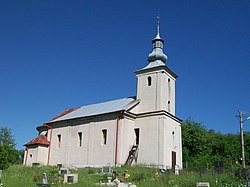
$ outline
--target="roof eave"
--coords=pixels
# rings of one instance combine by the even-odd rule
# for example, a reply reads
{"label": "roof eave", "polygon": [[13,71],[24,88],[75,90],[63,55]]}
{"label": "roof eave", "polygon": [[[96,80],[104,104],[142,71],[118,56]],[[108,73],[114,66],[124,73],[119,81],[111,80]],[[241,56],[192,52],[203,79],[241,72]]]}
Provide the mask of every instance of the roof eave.
{"label": "roof eave", "polygon": [[143,73],[152,72],[150,71],[165,70],[167,72],[176,79],[177,77],[178,79],[178,75],[177,75],[171,70],[166,66],[164,65],[160,66],[158,66],[145,69],[143,69],[135,71],[135,74],[138,75]]}

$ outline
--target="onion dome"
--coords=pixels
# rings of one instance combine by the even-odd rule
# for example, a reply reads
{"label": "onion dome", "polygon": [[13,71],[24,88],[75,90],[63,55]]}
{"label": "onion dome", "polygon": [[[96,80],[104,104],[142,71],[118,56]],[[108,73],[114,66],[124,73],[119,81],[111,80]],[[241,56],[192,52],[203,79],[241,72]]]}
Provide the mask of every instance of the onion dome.
{"label": "onion dome", "polygon": [[165,63],[167,59],[167,56],[164,54],[163,49],[164,40],[162,38],[161,40],[160,33],[160,19],[158,16],[157,29],[157,33],[156,37],[152,40],[152,51],[148,56],[148,60],[151,64],[151,62],[156,62],[160,63],[164,62]]}

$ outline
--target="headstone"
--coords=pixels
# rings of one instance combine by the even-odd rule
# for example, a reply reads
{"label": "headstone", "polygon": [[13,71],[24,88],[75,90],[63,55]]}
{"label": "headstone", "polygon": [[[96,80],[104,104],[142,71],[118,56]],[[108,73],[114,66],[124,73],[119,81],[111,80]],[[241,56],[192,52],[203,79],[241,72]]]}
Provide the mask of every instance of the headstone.
{"label": "headstone", "polygon": [[2,170],[0,170],[0,180],[2,177]]}
{"label": "headstone", "polygon": [[50,184],[37,184],[36,187],[50,187]]}
{"label": "headstone", "polygon": [[59,173],[60,175],[64,176],[65,174],[69,174],[69,169],[64,167],[65,168],[60,168]]}
{"label": "headstone", "polygon": [[47,184],[47,177],[46,173],[43,173],[42,178],[42,182],[43,184]]}
{"label": "headstone", "polygon": [[250,187],[250,181],[248,181],[247,180],[246,187]]}
{"label": "headstone", "polygon": [[223,162],[221,161],[215,161],[214,164],[214,171],[218,173],[222,173],[223,171]]}
{"label": "headstone", "polygon": [[109,166],[103,166],[101,170],[101,173],[104,174],[112,174],[112,168]]}
{"label": "headstone", "polygon": [[210,187],[210,183],[208,182],[197,182],[197,185],[195,186],[200,187]]}
{"label": "headstone", "polygon": [[249,172],[248,168],[246,168],[241,171],[242,177],[245,179],[243,180],[248,180],[249,176]]}
{"label": "headstone", "polygon": [[78,174],[65,174],[64,177],[64,183],[72,183],[70,184],[74,183],[77,183],[78,181]]}
{"label": "headstone", "polygon": [[179,168],[180,170],[179,166],[180,165],[175,165],[175,175],[179,175]]}
{"label": "headstone", "polygon": [[37,184],[36,187],[50,187],[50,184]]}

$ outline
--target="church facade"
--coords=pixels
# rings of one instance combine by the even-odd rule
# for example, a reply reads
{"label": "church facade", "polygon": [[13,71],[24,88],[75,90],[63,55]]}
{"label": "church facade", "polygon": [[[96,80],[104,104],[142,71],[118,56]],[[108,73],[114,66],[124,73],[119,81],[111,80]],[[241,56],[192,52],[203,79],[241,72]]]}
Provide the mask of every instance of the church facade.
{"label": "church facade", "polygon": [[147,66],[135,72],[137,79],[137,92],[135,97],[124,98],[116,100],[66,110],[51,120],[38,127],[39,135],[25,145],[25,154],[23,164],[28,166],[33,164],[48,165],[58,165],[80,167],[90,167],[111,166],[128,164],[137,165],[146,165],[157,166],[167,168],[173,168],[177,165],[182,169],[182,150],[181,127],[181,120],[175,116],[175,84],[177,75],[167,67],[165,63],[167,58],[163,51],[163,46],[164,42],[160,35],[160,24],[158,20],[157,29],[157,35],[152,41],[152,53],[149,54]]}

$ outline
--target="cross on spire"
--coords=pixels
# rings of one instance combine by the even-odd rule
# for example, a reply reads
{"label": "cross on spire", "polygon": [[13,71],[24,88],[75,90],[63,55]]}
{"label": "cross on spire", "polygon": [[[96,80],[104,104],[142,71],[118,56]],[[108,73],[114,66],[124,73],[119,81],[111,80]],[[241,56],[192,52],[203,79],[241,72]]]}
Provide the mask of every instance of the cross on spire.
{"label": "cross on spire", "polygon": [[160,38],[160,18],[161,17],[157,16],[157,34],[156,38]]}

